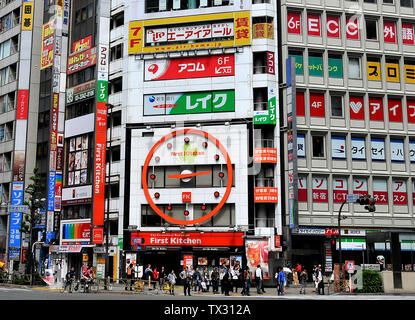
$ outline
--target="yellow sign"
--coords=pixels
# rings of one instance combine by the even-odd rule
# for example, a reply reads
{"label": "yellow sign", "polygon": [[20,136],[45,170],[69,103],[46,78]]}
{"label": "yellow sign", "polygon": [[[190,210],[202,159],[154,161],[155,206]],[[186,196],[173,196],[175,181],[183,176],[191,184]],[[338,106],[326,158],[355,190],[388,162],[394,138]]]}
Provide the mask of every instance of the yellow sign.
{"label": "yellow sign", "polygon": [[380,81],[381,79],[381,73],[380,62],[377,62],[367,61],[367,72],[368,80],[376,81]]}
{"label": "yellow sign", "polygon": [[399,71],[399,64],[391,63],[386,63],[386,78],[388,82],[400,82]]}
{"label": "yellow sign", "polygon": [[405,65],[404,67],[405,75],[405,79],[406,83],[408,83],[415,84],[415,65]]}
{"label": "yellow sign", "polygon": [[273,24],[271,23],[258,23],[253,25],[253,39],[257,39],[264,38],[273,39],[274,37],[274,33]]}
{"label": "yellow sign", "polygon": [[22,11],[23,9],[22,16],[22,31],[28,31],[32,30],[33,24],[33,6],[34,6],[33,2],[24,2],[23,4]]}
{"label": "yellow sign", "polygon": [[[242,11],[240,12],[235,12],[173,18],[158,19],[139,21],[130,21],[129,26],[128,53],[132,54],[184,50],[213,48],[217,47],[240,46],[249,45],[251,42],[251,20],[249,11]],[[177,43],[165,44],[170,40],[166,37],[172,35],[163,34],[163,32],[167,33],[167,27],[171,27],[176,33],[180,24],[187,23],[195,23],[202,22],[206,25],[210,21],[214,24],[223,26],[222,32],[229,32],[229,27],[227,23],[220,24],[220,20],[233,20],[233,40],[215,41],[213,37],[203,42],[181,43]],[[164,28],[158,36],[165,37],[164,41],[152,41],[151,46],[146,46],[144,40],[146,36],[146,29],[150,29],[154,32]],[[157,42],[164,43],[161,45],[157,45]]]}

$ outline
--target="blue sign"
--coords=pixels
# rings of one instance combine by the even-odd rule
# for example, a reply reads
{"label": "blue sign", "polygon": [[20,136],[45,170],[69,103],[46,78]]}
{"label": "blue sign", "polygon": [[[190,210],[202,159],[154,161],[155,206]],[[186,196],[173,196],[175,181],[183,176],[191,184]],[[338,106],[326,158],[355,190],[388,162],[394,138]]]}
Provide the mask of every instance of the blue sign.
{"label": "blue sign", "polygon": [[[10,215],[9,240],[9,255],[14,257],[9,259],[15,259],[16,254],[18,259],[20,254],[21,238],[21,234],[19,230],[21,228],[22,214],[21,212],[11,212]],[[12,182],[12,196],[11,201],[12,205],[16,205],[18,206],[23,205],[24,189],[24,182]],[[18,249],[18,253],[14,252]]]}
{"label": "blue sign", "polygon": [[9,248],[9,259],[12,260],[19,260],[20,256],[20,248]]}
{"label": "blue sign", "polygon": [[49,243],[51,239],[55,239],[55,232],[46,232],[46,237],[45,244],[49,244]]}
{"label": "blue sign", "polygon": [[54,211],[54,207],[55,191],[55,178],[56,180],[55,172],[52,172],[52,170],[49,174],[49,178],[48,197],[48,211]]}

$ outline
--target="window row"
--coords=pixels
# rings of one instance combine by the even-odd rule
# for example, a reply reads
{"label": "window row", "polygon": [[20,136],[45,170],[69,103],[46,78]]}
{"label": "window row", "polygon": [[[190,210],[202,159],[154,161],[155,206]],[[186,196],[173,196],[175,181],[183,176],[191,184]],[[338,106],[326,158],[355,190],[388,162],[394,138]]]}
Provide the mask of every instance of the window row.
{"label": "window row", "polygon": [[326,104],[332,118],[345,118],[346,111],[344,105],[348,109],[348,113],[351,120],[365,120],[367,113],[370,121],[381,121],[398,122],[402,123],[404,119],[404,111],[406,108],[406,121],[409,123],[415,123],[415,97],[407,97],[403,99],[400,97],[394,97],[388,96],[384,98],[376,96],[369,96],[366,98],[362,95],[350,93],[347,97],[344,94],[331,92],[326,94],[323,93],[311,92],[308,95],[304,92],[297,92],[296,97],[296,112],[297,116],[306,116],[306,99],[308,104],[307,109],[307,114],[311,117],[315,117],[326,118]]}
{"label": "window row", "polygon": [[217,6],[226,6],[234,4],[234,0],[196,0],[192,1],[184,0],[145,0],[145,13],[149,13],[166,11],[175,10],[182,10],[203,8]]}
{"label": "window row", "polygon": [[[227,187],[227,165],[196,165],[194,166],[187,166],[185,168],[165,166],[167,167],[151,167],[148,171],[147,183],[149,188],[182,188],[180,187],[192,188]],[[190,178],[176,178],[183,173],[184,170],[187,173],[204,173]],[[235,173],[233,176],[233,182],[232,186],[234,186]]]}
{"label": "window row", "polygon": [[[386,56],[383,63],[381,57],[371,56],[367,56],[366,59],[358,55],[347,55],[344,59],[342,53],[327,53],[327,61],[323,52],[309,51],[306,65],[303,52],[298,50],[288,50],[288,56],[294,58],[295,62],[295,71],[296,75],[304,76],[305,75],[317,77],[323,77],[325,73],[330,78],[344,78],[344,70],[343,66],[346,65],[347,77],[351,79],[363,79],[363,74],[362,70],[366,69],[366,78],[370,81],[382,81],[382,74],[387,82],[401,82],[401,74],[406,84],[415,84],[415,59],[405,58],[402,65],[400,59],[396,57],[390,57]],[[304,69],[307,68],[308,72],[306,74]]]}
{"label": "window row", "polygon": [[[175,204],[173,205],[161,205],[157,206],[167,215],[178,220],[185,220],[187,216],[189,216],[191,211],[193,220],[201,218],[212,210],[218,204],[192,204],[191,208],[185,205],[179,204]],[[235,225],[235,204],[227,203],[214,216],[201,224],[204,227],[210,226],[219,227],[227,227]],[[156,213],[153,210],[149,205],[141,205],[141,227],[149,227],[170,225],[170,223],[163,219]]]}
{"label": "window row", "polygon": [[[336,176],[331,177],[316,175],[310,176],[308,180],[306,175],[298,175],[298,202],[308,202],[310,195],[313,202],[325,203],[329,202],[329,196],[333,201],[333,203],[343,203],[347,198],[347,194],[372,195],[376,202],[376,205],[388,205],[390,200],[392,205],[408,205],[409,198],[408,194],[412,193],[412,202],[415,206],[415,180],[409,180],[406,178],[396,178],[374,177],[370,178],[366,177],[358,177]],[[409,189],[408,183],[412,185],[412,190]]]}
{"label": "window row", "polygon": [[328,158],[330,154],[332,160],[345,160],[349,158],[353,160],[360,160],[365,161],[369,159],[373,161],[385,161],[389,159],[394,162],[405,162],[408,155],[410,163],[415,163],[415,141],[411,140],[407,141],[401,138],[368,137],[352,136],[349,138],[343,135],[332,133],[330,138],[324,134],[318,133],[311,133],[309,139],[307,134],[297,133],[297,157],[302,158],[306,158],[307,154],[307,148],[310,148],[310,154],[312,158]]}
{"label": "window row", "polygon": [[[363,2],[367,3],[371,3],[375,4],[377,3],[390,4],[394,4],[395,2],[395,1],[400,4],[401,7],[405,8],[412,8],[414,7],[414,3],[413,0],[363,0]],[[357,2],[360,0],[346,0],[348,1],[353,2]]]}
{"label": "window row", "polygon": [[345,31],[346,39],[351,40],[359,40],[361,39],[373,41],[377,41],[381,38],[384,43],[396,43],[400,42],[407,45],[415,45],[414,32],[414,23],[410,21],[403,21],[400,25],[398,21],[385,18],[381,21],[379,17],[371,16],[346,15],[344,18],[340,15],[326,13],[325,15],[315,12],[308,11],[305,13],[298,11],[287,11],[287,28],[288,34],[302,34],[302,30],[304,25],[308,36],[322,37],[323,35],[329,38],[341,38],[342,28]]}

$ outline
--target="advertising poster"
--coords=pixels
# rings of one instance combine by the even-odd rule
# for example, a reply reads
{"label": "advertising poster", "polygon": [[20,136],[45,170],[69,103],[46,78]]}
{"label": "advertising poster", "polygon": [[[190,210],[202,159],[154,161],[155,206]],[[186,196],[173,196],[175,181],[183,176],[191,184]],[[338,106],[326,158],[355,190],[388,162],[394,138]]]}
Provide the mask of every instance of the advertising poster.
{"label": "advertising poster", "polygon": [[204,266],[208,265],[208,261],[207,257],[199,257],[198,260],[198,265],[200,266]]}
{"label": "advertising poster", "polygon": [[180,79],[208,77],[229,76],[234,75],[235,68],[234,67],[234,55],[229,54],[227,55],[218,55],[198,57],[178,58],[179,59],[149,60],[145,60],[145,81]]}
{"label": "advertising poster", "polygon": [[68,57],[67,69],[67,73],[68,75],[96,64],[97,58],[97,49],[98,48],[95,47],[79,52],[72,55]]}
{"label": "advertising poster", "polygon": [[43,25],[42,30],[42,44],[41,53],[42,51],[41,60],[41,64],[40,68],[41,70],[53,65],[53,58],[54,36],[54,20],[51,21]]}
{"label": "advertising poster", "polygon": [[231,255],[230,258],[230,267],[235,268],[236,266],[240,266],[238,267],[242,268],[242,256],[238,255]]}
{"label": "advertising poster", "polygon": [[183,258],[184,264],[184,268],[185,268],[189,267],[193,265],[193,256],[191,255],[184,255]]}
{"label": "advertising poster", "polygon": [[258,265],[260,265],[263,271],[264,279],[269,279],[268,256],[268,247],[269,249],[268,239],[264,240],[246,240],[245,243],[246,248],[245,248],[247,260],[247,264],[254,277],[255,275],[255,271]]}
{"label": "advertising poster", "polygon": [[200,113],[223,112],[235,112],[235,94],[234,90],[228,90],[224,91],[201,92],[189,93],[160,94],[150,95],[144,95],[144,115],[166,115],[189,114]]}
{"label": "advertising poster", "polygon": [[62,236],[61,237],[62,240],[61,245],[86,245],[90,244],[90,234],[91,226],[90,222],[72,222],[70,223],[62,223],[62,227],[61,232]]}

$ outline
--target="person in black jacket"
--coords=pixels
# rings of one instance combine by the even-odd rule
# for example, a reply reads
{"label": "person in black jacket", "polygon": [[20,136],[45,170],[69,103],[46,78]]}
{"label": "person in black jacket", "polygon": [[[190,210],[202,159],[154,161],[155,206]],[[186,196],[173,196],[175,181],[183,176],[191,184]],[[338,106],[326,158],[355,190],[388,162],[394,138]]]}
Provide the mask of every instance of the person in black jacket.
{"label": "person in black jacket", "polygon": [[225,263],[222,264],[224,273],[222,280],[222,290],[225,296],[230,296],[229,291],[231,276],[229,270],[226,266]]}

